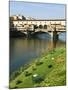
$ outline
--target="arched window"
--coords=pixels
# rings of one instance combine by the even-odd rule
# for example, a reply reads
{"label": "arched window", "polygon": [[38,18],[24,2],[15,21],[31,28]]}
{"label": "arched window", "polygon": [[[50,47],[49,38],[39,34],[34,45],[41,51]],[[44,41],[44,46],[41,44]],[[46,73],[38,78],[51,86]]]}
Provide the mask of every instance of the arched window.
{"label": "arched window", "polygon": [[44,29],[47,29],[47,25],[44,25]]}
{"label": "arched window", "polygon": [[44,27],[41,25],[39,25],[39,28],[42,29]]}

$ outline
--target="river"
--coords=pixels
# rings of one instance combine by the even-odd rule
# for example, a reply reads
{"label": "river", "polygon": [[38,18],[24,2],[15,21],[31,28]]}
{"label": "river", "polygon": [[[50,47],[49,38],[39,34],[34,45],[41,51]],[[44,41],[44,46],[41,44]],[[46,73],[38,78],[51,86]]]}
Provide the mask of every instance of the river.
{"label": "river", "polygon": [[65,45],[66,41],[66,33],[60,33],[59,35],[59,39],[57,41],[53,41],[49,35],[45,33],[45,35],[43,32],[42,34],[38,34],[37,33],[36,38],[28,38],[30,39],[26,38],[10,38],[10,71],[11,73],[18,69],[22,66],[29,63],[31,61],[35,59],[33,58],[36,58],[40,56],[41,54],[45,52],[45,54],[48,50],[58,47],[65,47],[66,43]]}

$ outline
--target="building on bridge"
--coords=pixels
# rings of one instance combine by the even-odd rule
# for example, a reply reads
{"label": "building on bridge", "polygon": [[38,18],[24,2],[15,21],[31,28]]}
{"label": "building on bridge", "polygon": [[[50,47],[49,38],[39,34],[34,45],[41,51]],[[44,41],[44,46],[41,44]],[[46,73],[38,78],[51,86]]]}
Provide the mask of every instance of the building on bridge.
{"label": "building on bridge", "polygon": [[[41,19],[40,20],[26,20],[26,18],[24,16],[21,17],[21,16],[14,16],[14,17],[12,17],[12,19],[10,19],[10,31],[15,31],[16,30],[21,32],[27,35],[28,34],[28,32],[31,32],[29,33],[31,35],[31,34],[37,33],[37,32],[45,32],[45,33],[49,33],[51,36],[54,36],[57,35],[59,32],[65,32],[66,31],[66,20],[65,19],[45,19],[45,20],[41,20]],[[52,34],[55,34],[55,35]],[[10,18],[11,18],[11,17]]]}

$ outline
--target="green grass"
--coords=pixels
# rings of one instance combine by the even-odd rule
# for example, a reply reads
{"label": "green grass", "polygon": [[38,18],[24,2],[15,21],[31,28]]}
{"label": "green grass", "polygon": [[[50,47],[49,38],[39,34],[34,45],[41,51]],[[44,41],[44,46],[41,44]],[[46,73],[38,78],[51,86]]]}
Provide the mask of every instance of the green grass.
{"label": "green grass", "polygon": [[[23,88],[38,87],[53,86],[61,86],[66,85],[66,60],[65,62],[66,58],[65,57],[66,53],[65,48],[56,48],[55,50],[51,51],[50,51],[46,54],[42,55],[38,58],[34,61],[36,62],[30,63],[32,64],[19,75],[13,80],[10,81],[9,88]],[[45,80],[38,82],[34,82],[32,78],[32,77],[34,74],[38,74],[38,76],[40,76]],[[29,73],[28,74],[26,77],[25,72]],[[20,83],[16,83],[19,81],[20,81]]]}

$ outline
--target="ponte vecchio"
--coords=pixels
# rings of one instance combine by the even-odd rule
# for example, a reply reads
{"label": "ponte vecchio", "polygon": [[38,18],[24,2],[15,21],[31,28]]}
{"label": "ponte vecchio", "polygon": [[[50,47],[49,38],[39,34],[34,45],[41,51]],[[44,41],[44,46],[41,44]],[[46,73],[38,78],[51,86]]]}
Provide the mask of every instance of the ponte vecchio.
{"label": "ponte vecchio", "polygon": [[26,34],[24,35],[29,35],[27,34],[31,35],[39,32],[47,33],[51,35],[51,37],[59,36],[58,35],[59,33],[67,31],[66,30],[66,20],[64,19],[48,19],[40,20],[42,19],[37,20],[39,19],[35,20],[27,20],[17,19],[19,20],[16,19],[14,20],[10,20],[10,31],[16,31],[14,30],[19,31],[21,31],[19,32]]}

